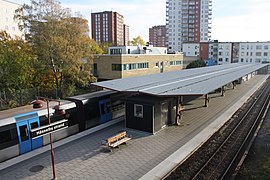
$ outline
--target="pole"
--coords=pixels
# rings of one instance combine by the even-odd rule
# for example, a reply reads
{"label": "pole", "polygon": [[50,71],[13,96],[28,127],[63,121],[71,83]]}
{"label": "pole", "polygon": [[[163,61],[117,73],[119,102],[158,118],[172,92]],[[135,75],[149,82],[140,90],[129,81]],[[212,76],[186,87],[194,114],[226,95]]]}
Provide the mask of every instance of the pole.
{"label": "pole", "polygon": [[[53,179],[57,179],[56,174],[55,163],[54,158],[54,154],[52,142],[52,133],[50,133],[50,141],[51,155],[52,165],[53,175]],[[49,124],[50,126],[51,122],[49,110],[49,101],[47,98],[47,106],[48,118]]]}

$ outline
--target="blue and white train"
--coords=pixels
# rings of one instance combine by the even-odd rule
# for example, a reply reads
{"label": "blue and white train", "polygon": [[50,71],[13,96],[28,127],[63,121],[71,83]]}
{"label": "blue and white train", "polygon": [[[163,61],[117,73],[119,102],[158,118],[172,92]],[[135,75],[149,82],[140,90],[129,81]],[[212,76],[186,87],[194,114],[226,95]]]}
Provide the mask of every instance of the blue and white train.
{"label": "blue and white train", "polygon": [[[65,109],[67,116],[51,116],[51,123],[68,119],[68,127],[64,129],[54,132],[53,141],[57,141],[66,137],[90,128],[94,127],[112,120],[118,118],[124,117],[125,113],[125,107],[124,102],[120,100],[123,95],[114,91],[104,90],[87,94],[71,97],[61,101],[61,108]],[[34,110],[31,105],[26,106],[4,111],[0,111],[0,162],[2,162],[13,157],[23,154],[48,144],[49,140],[48,135],[31,139],[31,130],[39,127],[49,125],[46,106],[39,110]],[[50,102],[50,107],[56,106],[55,102]],[[54,111],[51,107],[49,112],[54,112]]]}

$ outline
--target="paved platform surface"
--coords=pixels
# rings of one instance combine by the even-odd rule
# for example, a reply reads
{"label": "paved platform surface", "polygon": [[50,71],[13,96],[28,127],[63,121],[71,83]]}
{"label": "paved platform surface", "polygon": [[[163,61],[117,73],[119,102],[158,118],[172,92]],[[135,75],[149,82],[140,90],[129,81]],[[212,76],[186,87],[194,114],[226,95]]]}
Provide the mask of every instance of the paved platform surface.
{"label": "paved platform surface", "polygon": [[[127,131],[132,138],[127,145],[122,145],[119,149],[115,149],[112,153],[105,150],[101,145],[101,141],[115,134],[124,128],[124,123],[121,122],[109,127],[63,145],[59,147],[55,148],[55,157],[57,177],[59,179],[125,179],[159,179],[171,166],[185,158],[185,154],[189,154],[192,150],[194,144],[200,144],[202,141],[196,138],[200,132],[209,137],[209,133],[204,130],[207,127],[215,130],[212,123],[217,123],[217,119],[224,124],[225,119],[229,119],[231,112],[229,114],[228,109],[231,111],[236,111],[238,106],[241,106],[246,100],[259,86],[267,77],[259,75],[246,82],[237,86],[235,90],[227,90],[223,98],[220,93],[215,93],[210,95],[211,100],[208,108],[204,107],[204,98],[199,98],[194,100],[185,105],[185,110],[182,125],[166,127],[155,135],[150,134],[133,130]],[[49,151],[41,154],[4,169],[0,171],[0,179],[52,179],[51,157]],[[215,125],[220,127],[220,124]]]}

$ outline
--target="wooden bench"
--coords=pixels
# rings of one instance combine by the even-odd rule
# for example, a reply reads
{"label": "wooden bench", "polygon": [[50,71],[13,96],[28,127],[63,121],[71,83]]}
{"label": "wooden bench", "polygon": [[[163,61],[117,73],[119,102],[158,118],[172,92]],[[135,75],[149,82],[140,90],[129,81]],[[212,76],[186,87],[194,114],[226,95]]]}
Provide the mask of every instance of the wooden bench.
{"label": "wooden bench", "polygon": [[132,138],[128,137],[126,131],[122,131],[124,132],[119,133],[114,136],[111,137],[106,140],[106,145],[109,147],[113,148],[117,147],[122,144],[127,142],[127,141],[131,139]]}

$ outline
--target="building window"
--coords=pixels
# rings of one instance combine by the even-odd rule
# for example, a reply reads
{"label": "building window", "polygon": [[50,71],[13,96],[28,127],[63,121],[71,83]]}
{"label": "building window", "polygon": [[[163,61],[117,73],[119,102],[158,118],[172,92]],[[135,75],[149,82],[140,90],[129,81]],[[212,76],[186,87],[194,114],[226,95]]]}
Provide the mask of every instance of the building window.
{"label": "building window", "polygon": [[268,56],[268,52],[264,52],[264,56]]}
{"label": "building window", "polygon": [[149,64],[147,63],[138,63],[137,67],[138,65],[138,69],[144,69],[148,68]]}
{"label": "building window", "polygon": [[220,63],[221,62],[224,60],[221,58],[218,59]]}
{"label": "building window", "polygon": [[268,50],[268,45],[264,45],[264,49],[267,50]]}
{"label": "building window", "polygon": [[241,62],[245,61],[243,60],[245,59],[241,58]]}
{"label": "building window", "polygon": [[181,61],[170,61],[170,66],[177,66],[181,65]]}
{"label": "building window", "polygon": [[256,45],[256,50],[261,50],[262,49],[262,45]]}
{"label": "building window", "polygon": [[144,118],[143,117],[143,105],[135,104],[134,105],[134,117]]}
{"label": "building window", "polygon": [[261,56],[262,53],[260,52],[256,52],[256,56]]}
{"label": "building window", "polygon": [[261,61],[261,59],[255,59],[255,63],[260,63]]}
{"label": "building window", "polygon": [[128,64],[128,66],[129,70],[133,70],[136,69],[136,65],[138,64]]}
{"label": "building window", "polygon": [[112,64],[112,71],[121,71],[121,64]]}
{"label": "building window", "polygon": [[122,49],[110,49],[110,54],[122,54]]}

